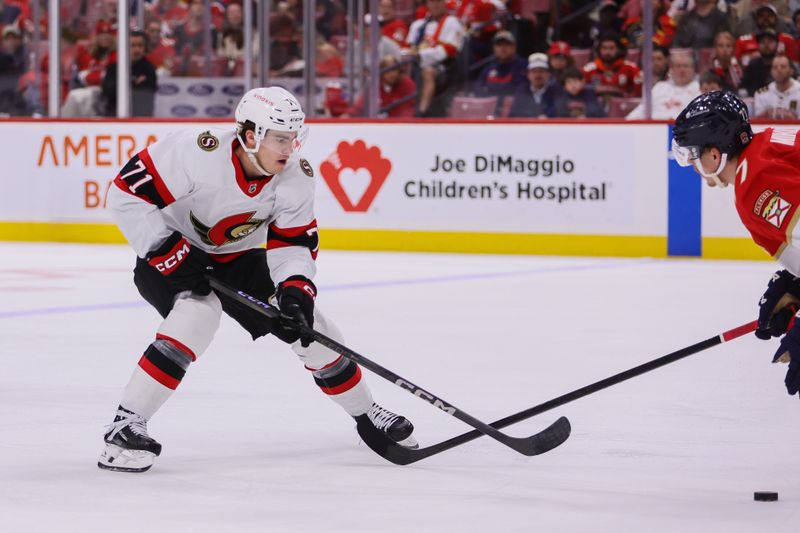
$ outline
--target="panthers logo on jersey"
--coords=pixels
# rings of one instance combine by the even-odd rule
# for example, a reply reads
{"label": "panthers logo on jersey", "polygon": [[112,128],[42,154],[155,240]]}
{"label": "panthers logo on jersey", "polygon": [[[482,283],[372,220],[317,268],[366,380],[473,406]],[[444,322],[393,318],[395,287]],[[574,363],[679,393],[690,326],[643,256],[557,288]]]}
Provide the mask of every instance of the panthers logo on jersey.
{"label": "panthers logo on jersey", "polygon": [[254,219],[255,212],[244,213],[231,216],[222,219],[212,226],[208,226],[201,221],[190,211],[190,219],[193,226],[198,235],[203,242],[208,245],[218,247],[238,241],[247,237],[257,230],[265,221],[264,219]]}

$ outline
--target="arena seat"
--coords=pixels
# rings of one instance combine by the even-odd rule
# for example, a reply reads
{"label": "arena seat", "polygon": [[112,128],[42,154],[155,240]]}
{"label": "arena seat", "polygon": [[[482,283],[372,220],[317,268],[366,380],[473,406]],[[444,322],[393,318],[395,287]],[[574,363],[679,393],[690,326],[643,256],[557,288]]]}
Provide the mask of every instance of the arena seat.
{"label": "arena seat", "polygon": [[575,63],[575,68],[582,69],[584,65],[590,61],[591,55],[591,49],[572,49],[572,53],[571,56]]}
{"label": "arena seat", "polygon": [[452,101],[449,116],[453,118],[474,119],[484,119],[494,116],[498,101],[498,97],[477,97],[455,96]]}
{"label": "arena seat", "polygon": [[607,114],[609,118],[624,118],[641,102],[641,98],[612,97],[609,101],[608,110]]}

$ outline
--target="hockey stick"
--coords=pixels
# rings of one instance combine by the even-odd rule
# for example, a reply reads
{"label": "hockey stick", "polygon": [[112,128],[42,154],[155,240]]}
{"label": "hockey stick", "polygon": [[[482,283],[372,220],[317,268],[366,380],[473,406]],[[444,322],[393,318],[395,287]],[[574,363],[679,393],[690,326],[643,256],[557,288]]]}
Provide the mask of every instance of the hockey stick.
{"label": "hockey stick", "polygon": [[[315,341],[370,370],[374,373],[458,419],[475,428],[479,434],[485,434],[526,456],[532,456],[544,453],[563,443],[570,435],[571,427],[568,421],[564,416],[542,431],[531,436],[521,438],[509,436],[486,424],[383,367],[319,332],[305,325],[297,324],[297,328],[303,336],[311,337]],[[281,313],[278,309],[228,285],[216,279],[208,277],[209,284],[218,292],[272,319],[278,319]],[[372,424],[361,419],[357,425],[359,434],[367,445],[382,456],[388,452],[391,445],[399,446],[379,432]]]}
{"label": "hockey stick", "polygon": [[[566,404],[658,368],[755,331],[757,327],[757,320],[726,331],[718,335],[632,368],[550,400],[541,404],[493,422],[491,426],[500,429],[527,419],[559,406]],[[383,453],[378,452],[388,460],[396,464],[407,465],[437,454],[478,438],[483,434],[478,431],[471,431],[427,447],[418,449],[408,449],[393,443],[387,439],[382,443]]]}

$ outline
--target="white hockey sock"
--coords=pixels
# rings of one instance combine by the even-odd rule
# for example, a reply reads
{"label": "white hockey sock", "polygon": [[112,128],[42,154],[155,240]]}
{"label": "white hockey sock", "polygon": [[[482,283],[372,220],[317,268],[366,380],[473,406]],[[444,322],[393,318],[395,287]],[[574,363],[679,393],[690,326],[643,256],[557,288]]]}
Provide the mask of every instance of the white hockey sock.
{"label": "white hockey sock", "polygon": [[137,365],[130,380],[125,389],[119,405],[149,420],[172,394],[175,391],[163,385],[144,371],[141,367]]}

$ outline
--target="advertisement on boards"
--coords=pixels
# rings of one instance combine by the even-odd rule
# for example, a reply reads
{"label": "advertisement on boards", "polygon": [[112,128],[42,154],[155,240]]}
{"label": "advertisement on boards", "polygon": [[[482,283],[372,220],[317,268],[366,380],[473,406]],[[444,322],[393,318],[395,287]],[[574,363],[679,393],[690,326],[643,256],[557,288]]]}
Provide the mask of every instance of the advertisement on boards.
{"label": "advertisement on boards", "polygon": [[[660,126],[593,125],[467,124],[350,124],[314,123],[302,154],[311,164],[317,181],[316,212],[322,228],[427,231],[664,235],[664,128]],[[185,128],[232,127],[230,123],[61,122],[51,123],[19,122],[0,125],[0,140],[15,157],[6,160],[6,193],[0,200],[0,221],[21,221],[110,223],[105,204],[108,187],[118,171],[131,156],[172,131]]]}

